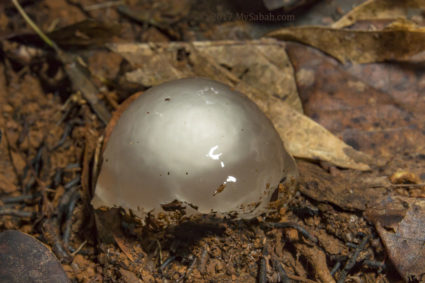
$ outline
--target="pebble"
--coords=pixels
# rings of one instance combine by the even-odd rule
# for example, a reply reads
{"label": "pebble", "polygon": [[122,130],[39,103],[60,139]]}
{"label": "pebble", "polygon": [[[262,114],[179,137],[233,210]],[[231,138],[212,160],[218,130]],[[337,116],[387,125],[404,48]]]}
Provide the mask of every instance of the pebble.
{"label": "pebble", "polygon": [[32,236],[15,230],[8,230],[0,233],[0,281],[9,283],[32,282],[55,283],[70,283],[59,261],[49,248]]}

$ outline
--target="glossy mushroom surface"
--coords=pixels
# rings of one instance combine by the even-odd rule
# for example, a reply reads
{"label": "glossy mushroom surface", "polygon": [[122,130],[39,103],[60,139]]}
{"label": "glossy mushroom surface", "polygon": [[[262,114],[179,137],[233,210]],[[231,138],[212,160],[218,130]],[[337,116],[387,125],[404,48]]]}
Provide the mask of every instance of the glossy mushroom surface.
{"label": "glossy mushroom surface", "polygon": [[296,165],[291,156],[287,153],[279,136],[272,124],[256,105],[245,96],[216,81],[200,78],[191,78],[172,81],[151,88],[134,101],[123,113],[114,128],[104,151],[102,168],[97,182],[94,199],[92,203],[95,208],[103,206],[130,209],[135,214],[142,217],[148,212],[157,213],[162,211],[162,206],[176,200],[195,208],[201,213],[237,213],[242,218],[251,217],[263,212],[269,202],[271,194],[283,178],[294,178],[297,174]]}

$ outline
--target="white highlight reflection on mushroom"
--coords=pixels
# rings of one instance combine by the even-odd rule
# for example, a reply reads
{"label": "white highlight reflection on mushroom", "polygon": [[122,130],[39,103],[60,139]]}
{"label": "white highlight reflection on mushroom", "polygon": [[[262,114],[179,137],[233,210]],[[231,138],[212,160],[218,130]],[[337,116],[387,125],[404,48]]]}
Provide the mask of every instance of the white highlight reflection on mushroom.
{"label": "white highlight reflection on mushroom", "polygon": [[226,183],[229,182],[237,182],[237,179],[236,178],[232,176],[228,176],[227,181],[226,179]]}
{"label": "white highlight reflection on mushroom", "polygon": [[209,157],[214,160],[219,160],[219,159],[222,154],[223,153],[216,153],[215,155],[214,151],[218,149],[218,145],[216,145],[210,149],[207,155]]}
{"label": "white highlight reflection on mushroom", "polygon": [[195,206],[200,213],[218,212],[223,213],[237,212],[240,217],[251,217],[263,212],[269,202],[271,194],[284,177],[296,177],[297,170],[293,159],[286,151],[278,134],[272,124],[253,102],[243,95],[218,82],[201,78],[193,78],[171,81],[152,88],[144,93],[125,110],[116,125],[107,144],[103,157],[103,162],[92,203],[95,208],[103,206],[111,207],[116,206],[131,210],[141,218],[148,212],[158,213],[162,211],[161,206],[175,200]]}

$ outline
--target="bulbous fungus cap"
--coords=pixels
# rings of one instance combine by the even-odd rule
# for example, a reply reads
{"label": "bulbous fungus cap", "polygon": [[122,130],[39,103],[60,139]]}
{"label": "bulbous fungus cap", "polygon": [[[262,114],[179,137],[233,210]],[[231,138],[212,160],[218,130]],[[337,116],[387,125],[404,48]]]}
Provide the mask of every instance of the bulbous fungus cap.
{"label": "bulbous fungus cap", "polygon": [[151,88],[134,101],[123,113],[114,128],[104,151],[102,168],[96,185],[95,196],[92,203],[94,207],[119,207],[132,211],[136,216],[143,217],[149,212],[156,214],[163,211],[161,207],[176,200],[198,210],[201,213],[235,213],[241,218],[249,218],[263,213],[270,200],[271,195],[283,178],[296,178],[297,170],[293,158],[287,153],[279,136],[272,124],[256,105],[245,96],[216,81],[202,78],[190,78],[171,81]]}

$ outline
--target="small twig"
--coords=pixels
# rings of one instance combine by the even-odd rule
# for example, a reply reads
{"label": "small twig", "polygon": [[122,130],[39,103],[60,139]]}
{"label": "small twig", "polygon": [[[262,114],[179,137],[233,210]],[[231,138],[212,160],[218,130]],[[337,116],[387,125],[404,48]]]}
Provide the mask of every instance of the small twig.
{"label": "small twig", "polygon": [[71,253],[72,258],[73,257],[79,253],[77,252],[80,252],[83,247],[87,244],[87,240],[85,240],[75,251]]}
{"label": "small twig", "polygon": [[67,190],[68,190],[73,187],[79,184],[81,180],[81,178],[82,177],[78,176],[76,177],[64,185],[64,189]]}
{"label": "small twig", "polygon": [[22,191],[23,194],[26,194],[31,191],[32,186],[33,187],[36,182],[35,178],[32,176],[30,176],[28,181],[25,185],[25,186]]}
{"label": "small twig", "polygon": [[262,251],[262,255],[259,262],[258,283],[266,283],[267,281],[267,259],[268,251],[266,247],[264,247]]}
{"label": "small twig", "polygon": [[32,29],[39,35],[42,40],[57,52],[61,52],[58,46],[45,34],[39,28],[26,13],[22,7],[19,3],[18,0],[12,0],[12,2],[15,6],[18,11]]}
{"label": "small twig", "polygon": [[74,193],[78,191],[78,187],[75,186],[65,191],[61,197],[57,209],[58,212],[56,213],[58,214],[57,219],[59,225],[61,225],[66,217],[71,200]]}
{"label": "small twig", "polygon": [[208,258],[208,252],[206,248],[204,246],[203,248],[200,256],[200,260],[199,264],[198,269],[201,273],[204,273],[205,271],[206,265]]}
{"label": "small twig", "polygon": [[38,27],[28,16],[17,0],[11,0],[23,18],[40,37],[44,42],[54,49],[60,61],[64,64],[64,68],[75,90],[81,91],[85,99],[90,105],[92,109],[97,115],[101,121],[107,124],[110,119],[111,115],[102,101],[98,99],[97,95],[99,91],[91,79],[84,74],[81,64],[78,63],[75,56],[65,53],[45,34]]}
{"label": "small twig", "polygon": [[405,188],[414,187],[424,187],[425,185],[425,183],[419,183],[415,184],[393,184],[389,186],[394,187],[400,187],[404,188],[405,186]]}
{"label": "small twig", "polygon": [[8,215],[11,216],[27,218],[27,217],[31,218],[35,216],[35,214],[34,212],[22,211],[9,208],[0,208],[0,216]]}
{"label": "small twig", "polygon": [[83,125],[84,123],[78,120],[74,119],[75,120],[72,120],[68,123],[65,126],[65,128],[62,136],[55,146],[51,149],[51,151],[55,150],[62,146],[65,142],[67,138],[71,135],[73,128],[77,125]]}
{"label": "small twig", "polygon": [[28,136],[29,128],[30,128],[27,119],[25,119],[24,122],[23,128],[20,133],[17,143],[19,145],[21,145],[26,137]]}
{"label": "small twig", "polygon": [[59,56],[64,65],[65,70],[72,83],[74,88],[82,93],[85,99],[89,104],[100,120],[106,125],[109,121],[111,117],[111,114],[103,102],[96,96],[99,92],[96,86],[88,76],[83,71],[84,67],[74,59],[74,57],[61,51],[61,53],[57,55]]}
{"label": "small twig", "polygon": [[291,228],[295,229],[301,233],[304,237],[315,243],[319,242],[318,241],[314,236],[309,233],[306,229],[295,223],[288,222],[274,223],[269,222],[264,224],[266,225],[273,228]]}
{"label": "small twig", "polygon": [[266,263],[266,259],[265,257],[261,257],[259,265],[259,267],[258,282],[261,283],[266,283],[267,281]]}
{"label": "small twig", "polygon": [[67,119],[71,112],[77,104],[72,101],[72,97],[73,97],[71,94],[70,98],[68,98],[63,106],[63,109],[65,109],[65,111],[62,116],[56,124],[56,125],[60,125],[61,124]]}
{"label": "small twig", "polygon": [[85,6],[84,9],[86,11],[91,11],[95,10],[108,8],[125,4],[125,2],[123,1],[111,1],[107,2],[96,4]]}
{"label": "small twig", "polygon": [[377,271],[385,269],[386,267],[385,263],[378,261],[373,260],[369,260],[365,259],[362,263],[367,266],[371,268],[374,268],[379,270]]}
{"label": "small twig", "polygon": [[192,271],[194,266],[195,266],[196,262],[197,262],[197,258],[195,257],[188,268],[185,275],[185,278],[189,278],[188,277]]}
{"label": "small twig", "polygon": [[69,202],[68,207],[66,214],[65,227],[63,235],[63,243],[65,248],[67,248],[69,243],[69,240],[72,228],[72,220],[73,212],[78,201],[80,197],[79,191],[75,191],[72,195]]}
{"label": "small twig", "polygon": [[55,146],[50,150],[53,151],[57,149],[63,145],[68,137],[69,137],[72,131],[74,125],[71,123],[70,123],[66,124],[66,125],[62,136]]}
{"label": "small twig", "polygon": [[50,215],[51,211],[50,212],[51,207],[51,203],[48,198],[47,195],[47,191],[48,193],[49,189],[46,185],[37,175],[34,169],[30,163],[28,167],[30,171],[30,172],[35,180],[35,181],[39,186],[41,188],[42,204],[42,211],[49,219]]}
{"label": "small twig", "polygon": [[28,195],[22,195],[14,197],[5,197],[0,199],[4,204],[13,203],[25,202],[25,201],[29,200],[33,200],[40,196],[40,193],[37,193],[33,195],[32,194]]}
{"label": "small twig", "polygon": [[347,242],[346,245],[347,247],[355,249],[359,246],[356,244],[351,242]]}
{"label": "small twig", "polygon": [[49,245],[52,246],[52,249],[56,255],[60,260],[64,260],[67,262],[71,262],[72,259],[70,255],[67,250],[63,247],[63,242],[62,244],[61,240],[58,235],[57,226],[54,218],[52,218],[44,221],[42,225],[42,232],[43,236]]}
{"label": "small twig", "polygon": [[190,264],[185,273],[181,278],[176,281],[179,282],[180,282],[187,279],[192,271],[194,266],[197,261],[197,258],[195,257]]}
{"label": "small twig", "polygon": [[272,262],[274,263],[275,268],[278,272],[280,278],[280,282],[283,283],[291,283],[291,281],[288,276],[284,269],[282,264],[276,260]]}
{"label": "small twig", "polygon": [[67,165],[64,169],[66,171],[73,170],[71,169],[76,169],[81,170],[81,166],[80,163],[71,163]]}
{"label": "small twig", "polygon": [[370,188],[376,188],[383,187],[387,188],[396,187],[404,188],[417,187],[425,187],[425,183],[419,183],[415,184],[398,184],[380,185],[372,185],[367,187]]}
{"label": "small twig", "polygon": [[98,180],[99,171],[101,163],[102,155],[102,149],[104,142],[104,137],[103,135],[98,138],[94,154],[93,161],[93,165],[91,169],[92,183],[91,181],[90,187],[92,191],[88,192],[92,195],[92,192],[96,186],[97,178]]}
{"label": "small twig", "polygon": [[156,240],[158,253],[159,257],[159,264],[162,264],[162,248],[160,243],[159,240]]}
{"label": "small twig", "polygon": [[369,236],[367,234],[362,240],[361,242],[357,247],[351,258],[346,262],[346,264],[341,272],[341,273],[337,282],[338,283],[343,283],[345,280],[350,270],[353,268],[360,253],[365,247],[369,240]]}
{"label": "small twig", "polygon": [[53,187],[56,188],[62,183],[62,178],[64,171],[64,169],[62,168],[57,168],[53,179]]}
{"label": "small twig", "polygon": [[332,276],[334,276],[336,272],[337,272],[341,265],[341,263],[339,260],[334,266],[330,272]]}
{"label": "small twig", "polygon": [[42,154],[45,146],[44,145],[44,141],[38,149],[35,157],[32,159],[31,164],[33,166],[36,176],[40,176],[40,172],[42,164],[41,165],[42,158]]}
{"label": "small twig", "polygon": [[162,271],[163,270],[177,257],[173,255],[173,256],[168,257],[164,262],[165,263],[162,263],[159,269]]}

